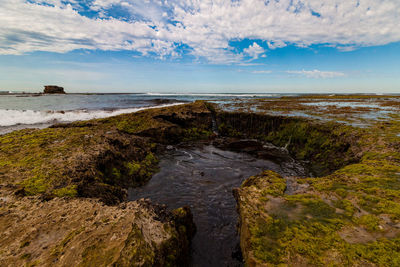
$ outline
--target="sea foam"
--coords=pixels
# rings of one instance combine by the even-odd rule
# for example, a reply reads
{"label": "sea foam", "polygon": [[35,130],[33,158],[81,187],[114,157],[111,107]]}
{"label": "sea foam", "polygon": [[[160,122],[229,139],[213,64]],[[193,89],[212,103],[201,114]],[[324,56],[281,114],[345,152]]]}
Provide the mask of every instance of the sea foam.
{"label": "sea foam", "polygon": [[149,92],[145,95],[152,96],[180,96],[209,97],[239,97],[237,98],[244,97],[270,97],[279,96],[279,94],[256,94],[258,93],[252,94],[243,94],[237,93],[239,94],[231,93],[155,93]]}
{"label": "sea foam", "polygon": [[45,111],[23,110],[0,109],[0,126],[9,126],[25,124],[25,125],[57,123],[79,121],[86,120],[109,117],[122,114],[136,112],[141,110],[157,108],[177,105],[181,105],[183,103],[175,103],[171,104],[167,104],[155,106],[147,107],[131,108],[112,110],[111,111],[105,110],[84,110],[62,111]]}

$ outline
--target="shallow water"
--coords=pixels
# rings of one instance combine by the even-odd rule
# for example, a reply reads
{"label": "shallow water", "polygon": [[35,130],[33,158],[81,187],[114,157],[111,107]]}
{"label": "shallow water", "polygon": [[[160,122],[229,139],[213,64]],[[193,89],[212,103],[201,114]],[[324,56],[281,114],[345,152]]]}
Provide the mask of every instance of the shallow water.
{"label": "shallow water", "polygon": [[232,193],[232,189],[239,186],[247,178],[267,169],[273,170],[284,175],[294,175],[293,170],[288,170],[286,164],[281,165],[267,160],[257,159],[247,154],[221,150],[211,145],[197,145],[193,147],[182,147],[170,149],[160,159],[160,172],[154,175],[147,185],[140,188],[129,189],[129,196],[130,200],[145,198],[151,199],[153,203],[165,204],[171,209],[187,205],[191,208],[197,229],[192,246],[192,266],[242,266],[241,262],[237,257],[233,257],[233,254],[237,255],[239,250],[238,246],[239,240],[236,229],[238,220],[236,209],[236,203]]}
{"label": "shallow water", "polygon": [[362,102],[348,101],[321,101],[305,103],[301,103],[304,105],[311,106],[318,106],[322,107],[327,106],[346,107],[359,108],[368,108],[386,110],[393,110],[393,107],[383,106],[380,105],[380,102],[366,100]]}
{"label": "shallow water", "polygon": [[231,101],[234,99],[249,99],[262,96],[277,97],[281,94],[270,95],[272,94],[168,94],[146,93],[138,94],[86,94],[46,95],[22,94],[0,94],[0,135],[17,129],[30,128],[43,128],[51,124],[86,120],[109,117],[125,113],[135,112],[142,109],[172,104],[192,102],[196,100],[208,100],[222,103]]}

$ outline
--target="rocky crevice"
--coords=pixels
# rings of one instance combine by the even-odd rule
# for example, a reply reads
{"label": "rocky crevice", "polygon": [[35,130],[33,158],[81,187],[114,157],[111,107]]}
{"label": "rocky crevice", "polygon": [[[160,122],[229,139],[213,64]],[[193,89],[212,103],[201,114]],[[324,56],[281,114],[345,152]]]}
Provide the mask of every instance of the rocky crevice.
{"label": "rocky crevice", "polygon": [[228,136],[242,138],[247,138],[270,142],[278,147],[285,148],[290,154],[294,158],[307,164],[308,168],[314,176],[324,176],[346,165],[358,162],[362,155],[362,151],[358,143],[359,137],[358,133],[352,130],[347,131],[345,126],[335,123],[324,123],[316,121],[293,117],[275,116],[251,113],[219,112],[217,115],[217,120],[219,127],[219,133],[224,136]]}

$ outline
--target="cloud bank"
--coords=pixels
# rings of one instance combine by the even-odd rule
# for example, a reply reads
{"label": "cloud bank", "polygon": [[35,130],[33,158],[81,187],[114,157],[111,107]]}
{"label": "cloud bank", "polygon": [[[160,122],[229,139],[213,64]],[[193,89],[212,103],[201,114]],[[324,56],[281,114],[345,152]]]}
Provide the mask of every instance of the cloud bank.
{"label": "cloud bank", "polygon": [[[114,51],[122,50],[135,51],[142,55],[163,58],[169,57],[192,56],[196,60],[205,60],[212,63],[238,63],[265,57],[266,49],[278,49],[287,45],[306,47],[313,45],[326,45],[335,47],[342,51],[349,51],[366,46],[382,45],[400,41],[400,0],[331,0],[327,1],[311,0],[151,0],[144,1],[134,0],[89,0],[85,1],[69,0],[0,0],[0,54],[18,55],[36,51],[46,51],[63,53],[78,49]],[[240,48],[232,46],[232,41],[251,40],[250,45]],[[304,71],[304,75],[314,76],[335,75]]]}
{"label": "cloud bank", "polygon": [[341,72],[326,71],[314,70],[303,70],[299,71],[286,71],[286,73],[291,74],[293,74],[307,77],[308,78],[332,78],[341,77],[345,76],[345,73]]}

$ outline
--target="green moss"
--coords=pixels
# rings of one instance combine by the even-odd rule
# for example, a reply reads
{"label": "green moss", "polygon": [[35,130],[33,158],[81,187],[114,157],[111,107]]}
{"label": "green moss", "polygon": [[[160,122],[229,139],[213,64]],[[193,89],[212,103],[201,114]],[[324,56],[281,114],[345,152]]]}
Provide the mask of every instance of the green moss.
{"label": "green moss", "polygon": [[40,266],[40,262],[41,261],[38,260],[34,261],[26,263],[25,267],[29,267]]}
{"label": "green moss", "polygon": [[281,219],[277,219],[269,218],[269,220],[265,221],[261,219],[256,220],[256,222],[254,226],[250,228],[251,236],[251,246],[255,257],[262,261],[274,264],[279,264],[284,262],[285,252],[283,247],[276,241],[277,237],[281,235],[285,231],[287,227],[287,222]]}
{"label": "green moss", "polygon": [[376,264],[379,266],[400,266],[400,241],[399,237],[394,239],[383,239],[373,242],[365,244],[358,244],[354,246],[354,250],[356,255],[361,258],[366,259],[371,262]]}
{"label": "green moss", "polygon": [[[134,118],[133,120],[129,119],[120,119],[116,122],[116,126],[118,130],[122,131],[127,133],[134,134],[141,132],[150,128],[158,126],[158,122],[147,116],[143,114],[139,114],[136,116],[129,116],[129,118]],[[126,117],[128,118],[128,114]]]}
{"label": "green moss", "polygon": [[[234,108],[253,108],[282,114],[297,110],[324,119],[319,121],[309,119],[267,115],[258,112],[254,114],[239,112],[217,114],[221,134],[230,136],[252,138],[271,142],[277,146],[286,147],[294,158],[306,160],[313,174],[320,178],[297,178],[297,183],[305,185],[300,190],[305,193],[286,196],[279,188],[284,188],[282,182],[278,180],[265,183],[261,182],[264,178],[260,175],[249,178],[238,191],[241,219],[250,230],[249,256],[253,253],[259,264],[281,264],[296,265],[299,261],[301,265],[332,266],[362,266],[373,264],[380,266],[395,266],[399,265],[400,251],[398,245],[398,237],[392,238],[385,237],[400,220],[400,151],[400,115],[380,121],[363,121],[365,129],[328,121],[360,122],[349,114],[362,113],[362,109],[336,109],[327,107],[325,112],[303,104],[311,101],[293,98],[294,99],[280,99],[256,100],[239,104]],[[372,232],[371,236],[382,236],[365,244],[361,237],[359,243],[350,243],[341,238],[342,229],[355,229],[362,227]],[[358,101],[371,97],[343,96],[338,99],[350,98]],[[385,217],[385,229],[380,229],[381,219]]]}
{"label": "green moss", "polygon": [[[138,263],[142,266],[152,266],[155,262],[155,252],[151,246],[145,241],[142,233],[138,226],[134,223],[132,230],[129,235],[125,242],[124,249],[121,251],[120,256],[116,263],[113,265],[118,266],[128,266],[132,264]],[[86,251],[83,255],[87,264],[85,265],[92,264],[94,260],[101,263],[109,262],[108,260],[104,261],[104,255],[98,255],[99,250],[95,248]]]}
{"label": "green moss", "polygon": [[288,150],[294,154],[297,159],[304,160],[310,160],[312,170],[318,175],[324,175],[347,164],[348,162],[353,160],[354,156],[349,148],[351,146],[349,142],[353,142],[354,138],[347,138],[345,134],[350,131],[355,132],[355,130],[345,126],[332,123],[323,124],[321,125],[313,123],[301,121],[294,121],[292,122],[283,124],[275,131],[270,132],[265,139],[279,146],[288,146]]}
{"label": "green moss", "polygon": [[50,182],[48,178],[42,174],[43,175],[36,176],[26,180],[21,183],[21,185],[23,185],[26,195],[34,195],[43,193],[47,191],[50,185]]}
{"label": "green moss", "polygon": [[310,162],[309,166],[315,175],[320,176],[324,176],[341,167],[358,160],[354,148],[358,147],[358,139],[364,134],[364,130],[332,122],[325,123],[299,118],[292,118],[246,113],[233,113],[226,112],[218,114],[219,133],[224,136],[252,138],[270,142],[279,147],[286,147],[293,156],[300,160],[306,160]]}
{"label": "green moss", "polygon": [[337,223],[321,221],[316,218],[308,219],[307,221],[297,220],[291,220],[286,217],[278,217],[273,215],[265,220],[257,219],[255,225],[250,229],[252,236],[251,241],[251,245],[254,252],[254,256],[259,260],[272,264],[280,264],[287,263],[288,256],[292,254],[298,254],[305,258],[310,264],[317,265],[323,264],[323,254],[332,247],[340,248],[344,243],[335,232],[338,228]]}
{"label": "green moss", "polygon": [[333,218],[337,215],[334,208],[329,205],[318,197],[311,194],[299,194],[295,195],[289,195],[284,197],[290,204],[295,205],[301,205],[303,208],[303,214],[306,215],[312,216],[312,218],[317,219],[321,221],[327,221]]}
{"label": "green moss", "polygon": [[128,171],[128,175],[133,176],[137,175],[142,167],[141,164],[135,161],[133,161],[125,163],[125,167],[126,167]]}
{"label": "green moss", "polygon": [[258,187],[262,186],[262,195],[263,197],[267,197],[269,195],[274,196],[278,196],[283,195],[283,194],[286,189],[286,182],[284,178],[275,172],[268,170],[267,170],[258,175],[250,177],[243,182],[242,187],[246,187],[254,185]]}
{"label": "green moss", "polygon": [[[299,257],[311,265],[321,266],[330,264],[344,266],[362,265],[368,262],[382,266],[396,266],[400,261],[399,239],[382,238],[368,243],[349,243],[342,239],[338,233],[344,226],[355,227],[361,226],[372,232],[380,231],[381,215],[389,215],[392,221],[397,223],[400,218],[400,159],[396,148],[400,146],[384,136],[381,130],[373,128],[367,133],[350,128],[326,124],[316,130],[313,125],[294,121],[280,125],[277,130],[267,135],[266,139],[282,146],[287,144],[290,151],[295,152],[296,157],[320,162],[319,170],[338,170],[329,175],[318,178],[297,179],[299,183],[308,185],[308,194],[299,194],[293,195],[275,194],[276,197],[283,197],[286,201],[269,210],[262,210],[268,200],[263,196],[275,186],[280,187],[281,182],[277,180],[269,184],[264,184],[251,178],[242,185],[243,190],[249,185],[256,186],[259,192],[266,192],[251,197],[257,199],[255,210],[247,217],[250,222],[250,243],[255,257],[262,263],[277,264],[291,264]],[[354,160],[350,145],[362,146],[362,155],[355,164],[346,165]],[[354,216],[360,208],[367,213],[360,217]],[[351,135],[357,136],[361,139],[357,142],[351,141]]]}
{"label": "green moss", "polygon": [[[83,267],[98,266],[109,266],[113,263],[114,257],[118,252],[116,247],[112,248],[111,248],[106,247],[108,246],[100,241],[96,243],[98,244],[94,244],[87,247],[82,254],[82,263],[77,266]],[[114,263],[115,264],[111,266],[122,266]],[[128,265],[121,265],[124,266],[130,266]]]}
{"label": "green moss", "polygon": [[363,215],[360,217],[355,219],[355,222],[366,227],[367,230],[372,231],[377,231],[381,229],[379,229],[380,219],[375,216],[371,214],[366,214],[368,215]]}
{"label": "green moss", "polygon": [[190,128],[188,129],[184,129],[183,132],[183,141],[191,141],[196,140],[209,139],[213,134],[212,132],[206,129],[196,128]]}
{"label": "green moss", "polygon": [[336,207],[343,210],[344,212],[344,216],[349,217],[347,218],[352,218],[356,210],[356,209],[352,203],[348,200],[346,199],[340,199],[334,202],[334,203]]}
{"label": "green moss", "polygon": [[57,189],[53,191],[54,195],[58,197],[76,197],[77,195],[77,185],[71,185],[66,187],[58,189]]}
{"label": "green moss", "polygon": [[223,135],[233,137],[242,137],[243,135],[244,134],[239,131],[241,130],[236,129],[230,125],[227,124],[223,122],[220,122],[218,126],[218,132]]}
{"label": "green moss", "polygon": [[74,230],[67,234],[62,241],[53,248],[51,252],[51,255],[56,257],[60,256],[67,245],[74,237],[81,233],[84,229],[84,227],[81,227],[81,228]]}
{"label": "green moss", "polygon": [[16,131],[6,135],[0,136],[0,164],[4,171],[4,175],[0,175],[0,179],[6,179],[8,183],[12,182],[20,184],[24,188],[25,194],[30,195],[49,193],[55,188],[68,183],[69,178],[62,173],[65,169],[61,159],[70,153],[81,150],[84,151],[84,147],[99,141],[96,138],[88,139],[84,136],[89,136],[92,132],[87,128],[67,129],[49,128],[41,130],[28,130]]}
{"label": "green moss", "polygon": [[113,169],[112,167],[112,174],[115,178],[119,180],[121,178],[121,174],[120,170],[114,167]]}
{"label": "green moss", "polygon": [[137,161],[133,160],[129,162],[125,162],[124,165],[125,170],[124,171],[127,175],[133,179],[133,183],[140,184],[144,183],[145,182],[158,170],[157,166],[158,162],[157,158],[153,153],[149,152],[142,161]]}
{"label": "green moss", "polygon": [[[19,192],[28,195],[44,195],[46,199],[56,196],[89,196],[105,198],[110,194],[101,194],[106,190],[119,194],[121,188],[132,185],[140,185],[147,181],[157,169],[156,157],[148,151],[154,151],[157,145],[153,142],[183,141],[185,130],[189,138],[202,138],[208,135],[207,129],[209,122],[207,117],[210,112],[203,101],[191,104],[159,109],[151,109],[131,114],[125,114],[109,118],[59,125],[41,130],[29,129],[14,132],[0,136],[0,183],[19,185]],[[103,187],[96,190],[87,190],[91,185]],[[103,188],[104,183],[110,186]],[[139,137],[141,135],[151,138]]]}

